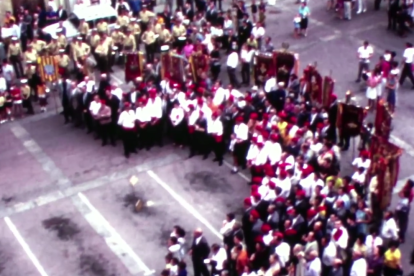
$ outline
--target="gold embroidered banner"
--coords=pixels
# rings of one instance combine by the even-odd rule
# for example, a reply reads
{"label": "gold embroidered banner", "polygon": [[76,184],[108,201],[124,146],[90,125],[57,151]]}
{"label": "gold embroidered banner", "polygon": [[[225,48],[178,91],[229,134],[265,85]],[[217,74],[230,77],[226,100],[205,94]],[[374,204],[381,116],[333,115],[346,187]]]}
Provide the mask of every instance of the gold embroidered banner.
{"label": "gold embroidered banner", "polygon": [[125,81],[128,82],[134,80],[139,77],[143,75],[143,66],[144,62],[143,53],[141,52],[134,52],[132,53],[128,53],[126,54],[125,75]]}
{"label": "gold embroidered banner", "polygon": [[375,135],[371,139],[370,154],[371,152],[371,166],[369,170],[369,174],[371,177],[375,175],[377,176],[378,186],[377,185],[380,205],[379,207],[383,210],[387,208],[391,202],[392,193],[395,186],[398,180],[399,166],[399,158],[402,153],[402,149],[392,143],[391,143],[382,137]]}

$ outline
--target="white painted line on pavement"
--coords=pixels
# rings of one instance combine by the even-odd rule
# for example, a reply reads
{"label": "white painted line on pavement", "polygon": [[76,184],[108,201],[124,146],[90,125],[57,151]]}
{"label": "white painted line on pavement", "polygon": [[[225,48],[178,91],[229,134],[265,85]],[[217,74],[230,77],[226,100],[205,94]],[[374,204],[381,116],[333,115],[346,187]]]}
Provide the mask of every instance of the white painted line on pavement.
{"label": "white painted line on pavement", "polygon": [[[238,175],[244,179],[245,180],[249,182],[251,181],[251,179],[243,173],[239,171],[238,170],[237,175]],[[229,163],[230,162],[225,161],[223,163],[228,167],[231,169],[234,167]]]}
{"label": "white painted line on pavement", "polygon": [[23,212],[64,199],[75,195],[80,192],[84,192],[104,186],[110,183],[118,181],[129,177],[134,174],[144,172],[152,168],[167,165],[175,161],[181,160],[180,156],[176,154],[169,154],[163,157],[156,158],[132,168],[112,173],[99,178],[60,190],[51,192],[29,200],[25,202],[21,202],[14,204],[9,207],[0,210],[0,218]]}
{"label": "white painted line on pavement", "polygon": [[393,143],[404,150],[405,153],[413,157],[414,157],[414,147],[413,147],[409,144],[401,139],[393,135],[391,135],[391,142]]}
{"label": "white painted line on pavement", "polygon": [[41,276],[48,276],[48,275],[41,264],[40,263],[37,258],[31,250],[29,246],[25,241],[9,217],[5,217],[4,220],[6,224],[17,240],[22,247],[25,252],[36,268]]}
{"label": "white painted line on pavement", "polygon": [[156,183],[164,189],[185,209],[192,215],[208,229],[216,236],[222,241],[223,237],[198,211],[182,197],[176,192],[166,183],[159,178],[152,170],[147,171],[147,172],[150,177],[154,179]]}
{"label": "white painted line on pavement", "polygon": [[[147,275],[151,275],[154,271],[150,270],[139,258],[136,254],[96,209],[92,206],[87,198],[83,194],[79,193],[77,195],[71,197],[74,205],[78,210],[91,225],[97,233],[105,239],[107,245],[133,275],[143,272]],[[32,139],[26,129],[18,123],[11,128],[14,135],[22,142],[24,146],[35,158],[52,180],[56,181],[58,189],[65,191],[74,186],[71,180],[58,168],[53,159],[49,157],[37,143],[36,141]],[[44,197],[38,202],[31,202],[31,204],[35,206],[38,204],[47,204],[53,197]]]}
{"label": "white painted line on pavement", "polygon": [[123,81],[119,78],[113,74],[110,75],[110,76],[117,84],[121,84],[125,82]]}
{"label": "white painted line on pavement", "polygon": [[143,262],[129,245],[124,241],[120,235],[110,224],[97,209],[93,206],[85,195],[79,192],[77,196],[72,197],[74,204],[79,207],[78,209],[96,232],[103,238],[110,249],[122,262],[132,275],[136,275],[144,271],[144,275],[152,275],[155,271],[149,269],[147,265]]}

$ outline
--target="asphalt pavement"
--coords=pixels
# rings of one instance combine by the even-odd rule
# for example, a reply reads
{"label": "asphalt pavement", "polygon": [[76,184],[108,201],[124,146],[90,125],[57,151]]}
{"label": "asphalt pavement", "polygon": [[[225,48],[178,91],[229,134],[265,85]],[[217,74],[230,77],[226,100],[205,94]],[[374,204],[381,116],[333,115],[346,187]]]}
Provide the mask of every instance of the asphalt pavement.
{"label": "asphalt pavement", "polygon": [[[202,161],[200,157],[187,159],[188,151],[168,145],[148,151],[141,151],[127,160],[123,157],[121,145],[103,147],[84,131],[63,123],[63,118],[52,108],[47,112],[0,126],[0,218],[0,275],[13,276],[62,276],[83,275],[118,276],[158,274],[163,269],[168,237],[174,225],[180,225],[187,230],[187,244],[191,243],[191,231],[197,227],[201,227],[210,243],[220,241],[219,229],[226,213],[233,212],[240,215],[242,211],[242,200],[249,192],[247,173],[230,174],[229,162],[220,167],[210,159]],[[306,64],[316,62],[321,75],[332,75],[336,80],[335,91],[341,99],[347,90],[352,90],[362,106],[366,103],[364,93],[355,82],[357,66],[356,51],[364,39],[374,45],[375,61],[385,49],[394,50],[400,58],[405,41],[386,30],[386,10],[373,11],[373,1],[367,13],[356,16],[350,21],[342,21],[326,10],[323,2],[310,1],[311,13],[309,33],[306,38],[293,39],[293,17],[299,8],[294,2],[283,0],[268,8],[267,21],[267,31],[276,47],[285,42],[289,42],[291,50],[299,52],[302,70]],[[398,92],[398,103],[391,140],[404,149],[397,190],[411,174],[411,165],[414,160],[414,142],[410,98],[413,91],[406,89],[412,86],[406,83]],[[412,270],[407,257],[412,249],[412,243],[408,242],[401,247],[403,254],[403,266],[407,276]],[[352,150],[342,155],[343,174],[351,173],[350,163],[357,152]],[[122,86],[123,73],[118,70],[112,78]],[[414,235],[414,224],[411,218],[407,236]],[[128,182],[133,175],[139,179],[134,187]],[[134,206],[139,199],[143,203],[139,212]],[[228,79],[223,69],[223,80]]]}

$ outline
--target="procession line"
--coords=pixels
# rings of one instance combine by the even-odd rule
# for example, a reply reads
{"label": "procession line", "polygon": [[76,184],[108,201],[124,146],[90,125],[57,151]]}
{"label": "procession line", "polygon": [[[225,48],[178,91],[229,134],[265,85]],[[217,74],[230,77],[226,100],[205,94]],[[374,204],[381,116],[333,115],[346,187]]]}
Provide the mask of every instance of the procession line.
{"label": "procession line", "polygon": [[29,246],[25,241],[16,227],[9,217],[5,217],[4,220],[6,224],[16,239],[22,247],[28,257],[32,262],[41,276],[48,276],[48,275],[43,267],[37,258],[31,250]]}
{"label": "procession line", "polygon": [[202,216],[197,210],[180,195],[176,192],[166,183],[162,180],[151,170],[150,170],[146,172],[154,181],[168,193],[169,193],[171,197],[175,199],[176,201],[194,217],[208,229],[212,232],[211,233],[221,240],[223,239],[223,236],[211,225],[209,221]]}

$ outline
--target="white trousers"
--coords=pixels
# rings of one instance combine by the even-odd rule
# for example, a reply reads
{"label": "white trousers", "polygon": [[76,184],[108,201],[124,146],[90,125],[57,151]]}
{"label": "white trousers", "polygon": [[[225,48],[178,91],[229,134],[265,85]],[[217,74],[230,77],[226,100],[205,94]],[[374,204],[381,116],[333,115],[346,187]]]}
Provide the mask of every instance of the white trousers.
{"label": "white trousers", "polygon": [[367,5],[366,0],[358,0],[358,9],[357,13],[364,12],[366,11],[367,7]]}

